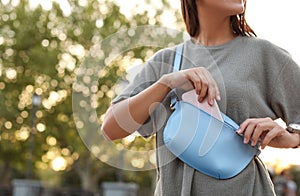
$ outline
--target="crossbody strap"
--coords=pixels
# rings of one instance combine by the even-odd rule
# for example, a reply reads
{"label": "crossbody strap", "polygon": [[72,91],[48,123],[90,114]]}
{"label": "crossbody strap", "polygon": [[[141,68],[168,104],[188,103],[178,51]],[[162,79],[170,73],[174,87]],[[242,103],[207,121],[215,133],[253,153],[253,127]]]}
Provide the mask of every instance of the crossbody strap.
{"label": "crossbody strap", "polygon": [[[191,189],[194,172],[195,170],[186,164],[184,164],[183,169],[183,178],[181,190],[181,196],[187,196],[191,194]],[[178,71],[180,70],[181,66],[182,57],[183,51],[183,44],[181,44],[176,48],[176,52],[173,65],[173,72]],[[171,99],[171,105],[176,103],[177,99],[177,96],[173,96]],[[176,92],[175,93],[176,95]]]}
{"label": "crossbody strap", "polygon": [[174,60],[173,65],[173,72],[178,71],[180,70],[181,66],[182,55],[183,49],[183,44],[181,44],[177,46]]}
{"label": "crossbody strap", "polygon": [[[181,67],[182,56],[183,50],[183,44],[181,44],[177,46],[176,49],[175,55],[173,63],[173,72],[179,71]],[[172,109],[175,104],[176,104],[177,100],[177,96],[176,91],[177,90],[173,89],[171,95],[171,102],[170,106]]]}

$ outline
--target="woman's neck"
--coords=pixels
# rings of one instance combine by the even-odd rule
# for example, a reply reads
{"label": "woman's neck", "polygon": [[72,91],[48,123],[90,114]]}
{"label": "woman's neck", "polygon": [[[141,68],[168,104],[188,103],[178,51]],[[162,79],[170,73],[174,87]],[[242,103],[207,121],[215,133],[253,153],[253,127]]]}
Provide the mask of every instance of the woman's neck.
{"label": "woman's neck", "polygon": [[206,9],[202,9],[198,7],[198,17],[200,25],[200,31],[198,35],[193,38],[196,39],[196,42],[200,43],[205,46],[209,46],[220,45],[228,42],[238,36],[234,33],[231,27],[230,20],[230,16],[225,16],[220,13],[215,13],[215,11],[210,10]]}

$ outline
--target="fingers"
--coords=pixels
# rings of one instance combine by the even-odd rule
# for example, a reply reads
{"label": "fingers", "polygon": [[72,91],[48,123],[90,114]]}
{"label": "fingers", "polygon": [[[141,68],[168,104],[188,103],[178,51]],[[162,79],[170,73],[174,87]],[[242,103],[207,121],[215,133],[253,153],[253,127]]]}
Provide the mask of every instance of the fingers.
{"label": "fingers", "polygon": [[218,101],[222,100],[221,99],[219,89],[217,85],[217,84],[214,79],[210,76],[211,80],[210,78],[210,83],[208,91],[208,98],[210,105],[213,105],[213,100],[216,99]]}
{"label": "fingers", "polygon": [[261,145],[262,149],[266,147],[271,141],[277,137],[281,136],[285,130],[283,128],[270,118],[258,118],[254,119],[248,119],[241,124],[239,129],[237,133],[244,136],[244,144],[249,143],[249,141],[251,141],[251,145],[254,146],[261,140]]}
{"label": "fingers", "polygon": [[195,90],[198,95],[201,94],[201,89],[202,91],[202,92],[206,93],[206,90],[208,90],[204,88],[202,89],[202,83],[205,81],[202,81],[207,79],[201,74],[199,74],[194,70],[189,71],[187,70],[186,74],[185,72],[187,79],[191,82],[192,82],[193,85]]}
{"label": "fingers", "polygon": [[161,83],[167,86],[171,89],[176,88],[182,88],[186,90],[192,89],[193,87],[198,95],[198,100],[199,102],[203,101],[207,96],[208,100],[208,104],[213,105],[215,99],[219,101],[221,100],[220,95],[220,93],[217,84],[209,72],[203,67],[199,67],[195,68],[192,68],[164,75],[159,81]]}
{"label": "fingers", "polygon": [[206,76],[205,76],[203,72],[200,72],[196,70],[194,70],[194,71],[190,73],[189,78],[193,84],[193,85],[195,89],[197,95],[198,93],[198,100],[199,102],[203,101],[206,96],[208,92],[209,86],[209,81]]}
{"label": "fingers", "polygon": [[197,68],[195,68],[187,70],[185,70],[185,73],[188,79],[192,82],[197,94],[199,95],[198,100],[199,102],[203,101],[206,96],[208,97],[208,103],[212,106],[214,102],[213,100],[215,99],[220,100],[220,93],[217,84],[211,75],[205,68],[201,67]]}
{"label": "fingers", "polygon": [[274,141],[274,138],[281,137],[279,136],[283,135],[284,129],[279,126],[274,127],[271,131],[267,132],[267,133],[263,138],[261,143],[262,149],[264,148],[272,142],[273,139]]}
{"label": "fingers", "polygon": [[253,146],[256,145],[259,138],[262,133],[269,130],[271,128],[272,128],[269,124],[268,120],[266,119],[248,119],[247,122],[244,133],[244,143],[248,143],[251,139],[251,143]]}

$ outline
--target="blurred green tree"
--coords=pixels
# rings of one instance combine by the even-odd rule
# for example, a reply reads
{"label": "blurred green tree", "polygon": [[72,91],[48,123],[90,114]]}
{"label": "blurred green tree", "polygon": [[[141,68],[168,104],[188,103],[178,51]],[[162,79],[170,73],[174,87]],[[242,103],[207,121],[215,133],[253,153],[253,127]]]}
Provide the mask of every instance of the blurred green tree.
{"label": "blurred green tree", "polygon": [[[117,169],[101,162],[97,157],[93,156],[84,144],[78,134],[73,116],[72,103],[73,84],[76,79],[76,72],[83,61],[90,48],[100,41],[120,30],[150,24],[161,24],[161,16],[165,9],[171,9],[169,1],[163,1],[161,8],[154,7],[155,13],[151,14],[145,9],[135,13],[129,18],[120,12],[120,8],[115,2],[102,0],[78,1],[67,1],[70,12],[65,12],[58,3],[53,3],[53,7],[48,11],[39,6],[32,9],[28,0],[23,0],[16,4],[12,1],[2,2],[0,8],[0,122],[0,184],[9,184],[12,178],[26,178],[26,163],[31,154],[28,150],[30,132],[34,135],[33,166],[33,178],[49,179],[54,171],[63,175],[68,172],[73,171],[79,176],[82,188],[86,190],[95,191],[98,185],[99,179],[105,180],[105,176],[116,176]],[[97,95],[96,101],[99,103],[96,109],[99,116],[103,115],[108,107],[112,97],[107,93],[108,89],[112,89],[125,70],[121,57],[105,68],[105,73],[98,82]],[[131,59],[139,59],[143,61],[159,48],[147,47],[141,47],[124,53],[120,56]],[[42,103],[36,112],[32,110],[31,98],[35,92],[42,98]],[[61,179],[49,185],[69,184]],[[138,138],[137,142],[139,146],[145,146],[144,142]],[[34,128],[32,128],[32,115],[35,116]],[[128,179],[132,179],[132,174],[128,173]],[[88,131],[88,127],[84,127],[84,131]],[[176,13],[176,18],[180,14]]]}

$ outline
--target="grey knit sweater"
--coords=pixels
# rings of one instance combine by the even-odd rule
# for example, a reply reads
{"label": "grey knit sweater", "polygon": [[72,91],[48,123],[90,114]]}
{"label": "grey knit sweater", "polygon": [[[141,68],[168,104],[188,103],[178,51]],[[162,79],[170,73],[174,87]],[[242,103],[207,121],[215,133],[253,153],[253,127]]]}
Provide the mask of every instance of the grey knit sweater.
{"label": "grey knit sweater", "polygon": [[[220,90],[222,100],[218,103],[221,111],[229,116],[239,124],[248,118],[269,117],[273,119],[281,118],[287,123],[296,122],[300,122],[300,69],[287,52],[265,40],[252,37],[244,37],[240,36],[225,44],[209,47],[202,46],[194,43],[191,39],[184,42],[184,50],[181,70],[197,66],[202,66],[207,68],[217,82]],[[171,196],[182,195],[203,195],[207,196],[226,195],[251,195],[260,196],[275,195],[274,190],[267,171],[263,163],[256,157],[239,175],[227,180],[217,180],[200,173],[189,167],[178,159],[164,146],[163,139],[163,130],[166,122],[171,112],[169,108],[169,101],[168,96],[163,103],[156,109],[148,120],[138,131],[145,136],[156,133],[157,143],[157,155],[158,173],[157,184],[155,195]],[[164,74],[172,72],[172,67],[174,56],[174,48],[166,48],[156,53],[150,60],[146,62],[141,72],[136,76],[134,80],[113,102],[114,103],[127,98],[136,94],[155,82]]]}

